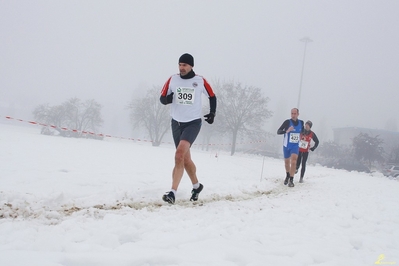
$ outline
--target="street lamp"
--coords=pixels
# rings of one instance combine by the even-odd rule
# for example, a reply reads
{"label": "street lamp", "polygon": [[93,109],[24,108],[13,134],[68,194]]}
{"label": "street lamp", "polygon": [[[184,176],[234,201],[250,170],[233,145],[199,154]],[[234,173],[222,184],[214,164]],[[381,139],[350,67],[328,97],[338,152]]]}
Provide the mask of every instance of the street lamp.
{"label": "street lamp", "polygon": [[308,43],[313,41],[308,37],[303,37],[305,38],[300,39],[300,41],[305,43],[304,53],[303,57],[303,61],[301,74],[300,85],[298,99],[297,107],[299,110],[300,102],[301,92],[302,88],[302,84],[304,68],[305,63],[306,49]]}

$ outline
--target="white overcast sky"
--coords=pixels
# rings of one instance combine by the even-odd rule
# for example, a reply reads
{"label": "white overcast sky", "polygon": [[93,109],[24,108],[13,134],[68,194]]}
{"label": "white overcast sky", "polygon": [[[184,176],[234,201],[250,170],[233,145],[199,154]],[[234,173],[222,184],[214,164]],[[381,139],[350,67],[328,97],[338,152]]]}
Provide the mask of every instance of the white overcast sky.
{"label": "white overcast sky", "polygon": [[399,107],[398,95],[399,81],[399,1],[391,0],[360,1],[322,0],[254,1],[212,0],[80,1],[0,1],[0,106],[1,116],[11,115],[30,120],[32,111],[38,104],[47,103],[57,105],[72,97],[77,97],[83,100],[94,99],[104,106],[105,128],[109,131],[118,128],[129,128],[126,105],[134,97],[143,96],[148,88],[155,86],[161,87],[168,77],[178,71],[177,64],[178,57],[187,51],[195,57],[195,71],[209,80],[236,81],[245,85],[260,87],[271,100],[269,108],[276,113],[270,121],[271,131],[276,132],[275,126],[290,116],[290,109],[297,105],[305,43],[299,40],[306,36],[314,40],[307,46],[300,107],[300,118],[314,121],[314,128],[324,132],[336,127],[353,126],[388,129],[387,124],[397,130]]}

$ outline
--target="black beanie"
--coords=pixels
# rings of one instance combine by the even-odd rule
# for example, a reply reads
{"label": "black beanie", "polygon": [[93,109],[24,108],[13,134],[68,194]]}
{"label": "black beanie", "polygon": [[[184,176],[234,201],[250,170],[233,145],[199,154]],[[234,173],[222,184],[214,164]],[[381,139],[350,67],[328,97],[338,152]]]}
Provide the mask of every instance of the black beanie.
{"label": "black beanie", "polygon": [[309,119],[305,124],[308,124],[310,128],[312,127],[312,123]]}
{"label": "black beanie", "polygon": [[179,59],[179,63],[184,63],[188,64],[193,67],[194,67],[194,60],[193,56],[187,53],[183,54]]}

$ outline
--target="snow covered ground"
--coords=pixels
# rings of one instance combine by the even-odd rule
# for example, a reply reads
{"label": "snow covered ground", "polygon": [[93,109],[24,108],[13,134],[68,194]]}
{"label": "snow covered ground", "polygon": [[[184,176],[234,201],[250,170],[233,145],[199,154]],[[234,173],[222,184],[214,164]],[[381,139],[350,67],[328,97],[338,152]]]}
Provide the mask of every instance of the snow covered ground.
{"label": "snow covered ground", "polygon": [[237,154],[207,152],[193,146],[192,157],[197,166],[198,176],[204,188],[197,203],[189,202],[191,185],[186,174],[179,188],[176,205],[169,205],[160,200],[163,193],[170,189],[175,147],[167,144],[154,148],[149,143],[110,138],[104,140],[74,139],[40,135],[38,126],[21,126],[16,123],[0,123],[0,265],[78,266],[121,265],[163,265],[251,266],[260,265],[356,265],[399,264],[399,182],[386,178],[380,173],[369,174],[330,169],[309,164],[304,182],[290,189],[282,184],[285,173],[282,160]]}

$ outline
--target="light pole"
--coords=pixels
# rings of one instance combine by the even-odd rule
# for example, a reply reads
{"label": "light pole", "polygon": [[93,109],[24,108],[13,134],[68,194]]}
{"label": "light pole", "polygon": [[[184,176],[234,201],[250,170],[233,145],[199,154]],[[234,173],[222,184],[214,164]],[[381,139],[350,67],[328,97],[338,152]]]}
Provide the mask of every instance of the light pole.
{"label": "light pole", "polygon": [[300,105],[300,101],[302,86],[303,75],[305,62],[306,50],[307,44],[312,41],[309,37],[305,37],[301,39],[300,40],[300,41],[305,43],[304,53],[303,57],[303,61],[301,75],[299,91],[297,107],[299,110]]}

